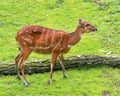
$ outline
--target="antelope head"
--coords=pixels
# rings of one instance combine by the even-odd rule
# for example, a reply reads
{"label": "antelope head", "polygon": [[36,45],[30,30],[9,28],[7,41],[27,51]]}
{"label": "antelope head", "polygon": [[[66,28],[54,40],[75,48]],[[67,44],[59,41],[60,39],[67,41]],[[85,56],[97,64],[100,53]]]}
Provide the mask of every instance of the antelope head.
{"label": "antelope head", "polygon": [[79,26],[84,34],[86,32],[97,31],[97,28],[96,28],[89,23],[81,19],[79,21]]}

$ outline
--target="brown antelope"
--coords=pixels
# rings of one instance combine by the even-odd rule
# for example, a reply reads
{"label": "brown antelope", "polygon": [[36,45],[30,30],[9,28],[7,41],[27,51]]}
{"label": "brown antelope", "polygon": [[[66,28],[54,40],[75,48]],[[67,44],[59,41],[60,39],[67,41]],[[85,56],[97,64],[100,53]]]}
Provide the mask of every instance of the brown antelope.
{"label": "brown antelope", "polygon": [[[97,29],[93,26],[87,22],[81,19],[80,18],[79,23],[75,31],[71,33],[68,33],[61,30],[57,30],[51,29],[45,27],[39,26],[30,25],[23,28],[17,32],[16,36],[16,40],[19,46],[20,52],[16,58],[15,57],[16,67],[17,75],[18,79],[22,79],[25,85],[25,86],[29,86],[26,80],[24,72],[24,63],[25,61],[28,57],[32,51],[33,51],[40,54],[52,54],[51,62],[50,77],[48,83],[51,84],[52,82],[52,77],[53,69],[56,63],[56,59],[59,58],[60,63],[62,66],[63,74],[66,79],[67,76],[65,71],[64,62],[63,54],[67,53],[71,48],[71,47],[79,42],[82,36],[85,32],[97,31]],[[21,77],[19,68],[21,69],[22,77]]]}

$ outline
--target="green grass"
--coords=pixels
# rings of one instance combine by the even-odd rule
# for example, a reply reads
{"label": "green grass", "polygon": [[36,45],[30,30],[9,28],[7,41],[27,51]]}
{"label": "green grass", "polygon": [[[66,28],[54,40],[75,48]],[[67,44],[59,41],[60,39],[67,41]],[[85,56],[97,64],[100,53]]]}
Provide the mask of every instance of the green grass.
{"label": "green grass", "polygon": [[[119,47],[120,43],[119,35],[120,25],[120,14],[119,9],[120,11],[120,5],[119,7],[120,2],[117,0],[102,0],[104,1],[92,0],[33,0],[26,0],[22,1],[18,0],[10,1],[12,0],[4,0],[0,1],[0,53],[0,61],[9,62],[14,62],[14,59],[18,53],[18,50],[17,45],[15,39],[15,35],[18,30],[27,25],[31,24],[43,26],[55,29],[58,29],[63,30],[69,32],[73,32],[75,29],[78,23],[79,18],[83,18],[85,20],[90,22],[90,23],[98,28],[98,32],[95,33],[85,34],[81,41],[75,46],[72,49],[66,56],[76,55],[87,54],[97,54],[104,55],[108,53],[109,52],[119,55],[120,49]],[[47,56],[32,54],[29,59],[29,60],[50,58]],[[104,50],[106,52],[105,53],[100,51],[100,50]]]}
{"label": "green grass", "polygon": [[58,71],[54,72],[53,79],[55,80],[52,85],[47,86],[47,82],[49,75],[49,73],[40,74],[36,74],[29,76],[30,75],[26,75],[27,79],[30,84],[29,88],[24,86],[22,81],[18,80],[17,80],[15,76],[0,76],[0,96],[39,96],[78,96],[101,96],[104,91],[106,91],[110,93],[111,95],[109,96],[119,96],[120,94],[120,86],[117,85],[120,83],[120,70],[118,69],[109,68],[104,66],[97,66],[95,67],[82,67],[78,69],[71,69],[67,70],[68,78],[64,79],[63,76],[62,71]]}
{"label": "green grass", "polygon": [[[2,0],[0,3],[0,57],[0,61],[5,62],[14,62],[14,59],[18,53],[18,48],[15,39],[15,35],[18,30],[23,27],[30,24],[45,26],[50,28],[63,30],[69,32],[73,32],[77,26],[79,18],[83,19],[90,22],[90,23],[98,28],[98,32],[95,33],[85,34],[81,41],[71,49],[71,51],[64,56],[69,56],[85,54],[96,54],[105,55],[110,52],[115,55],[120,55],[120,40],[119,36],[120,32],[120,4],[119,0],[33,0]],[[84,67],[77,69],[73,69],[67,70],[68,78],[63,80],[61,71],[54,72],[53,79],[56,79],[51,86],[47,86],[47,82],[49,75],[49,73],[29,75],[26,75],[28,82],[31,84],[29,88],[24,87],[22,81],[17,80],[15,76],[0,76],[0,96],[59,96],[100,96],[105,91],[110,92],[111,96],[120,96],[120,86],[118,86],[120,81],[120,70],[101,66],[91,68]],[[32,53],[28,60],[43,59],[50,58],[50,56],[42,55],[37,55],[34,53]]]}

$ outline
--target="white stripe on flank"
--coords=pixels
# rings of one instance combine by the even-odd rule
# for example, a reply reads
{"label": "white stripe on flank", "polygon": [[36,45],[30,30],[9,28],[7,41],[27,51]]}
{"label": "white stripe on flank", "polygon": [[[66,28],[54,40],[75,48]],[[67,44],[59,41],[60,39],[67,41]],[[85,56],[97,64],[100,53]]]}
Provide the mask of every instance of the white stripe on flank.
{"label": "white stripe on flank", "polygon": [[53,29],[52,40],[53,41],[54,40],[54,36],[55,32]]}
{"label": "white stripe on flank", "polygon": [[26,46],[27,45],[26,42],[24,42],[22,43]]}
{"label": "white stripe on flank", "polygon": [[44,32],[46,28],[43,27],[42,32]]}
{"label": "white stripe on flank", "polygon": [[37,32],[37,27],[35,27],[33,31],[36,32]]}
{"label": "white stripe on flank", "polygon": [[29,32],[27,29],[26,32]]}
{"label": "white stripe on flank", "polygon": [[58,47],[56,46],[59,46],[63,38],[62,37],[62,32],[59,34],[61,34],[61,38],[60,39],[54,48],[54,49]]}
{"label": "white stripe on flank", "polygon": [[46,34],[45,43],[47,44],[48,39],[48,35],[50,30],[49,28]]}

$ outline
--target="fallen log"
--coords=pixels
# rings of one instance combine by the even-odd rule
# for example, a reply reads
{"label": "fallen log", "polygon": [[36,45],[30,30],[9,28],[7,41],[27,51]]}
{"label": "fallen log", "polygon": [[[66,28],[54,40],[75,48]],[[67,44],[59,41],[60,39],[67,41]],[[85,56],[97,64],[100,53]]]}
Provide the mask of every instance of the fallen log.
{"label": "fallen log", "polygon": [[[65,58],[65,65],[66,69],[71,68],[78,68],[82,66],[86,66],[90,67],[88,66],[103,65],[107,65],[107,66],[120,68],[120,57],[114,56],[107,56],[91,55],[83,55],[81,56],[73,56]],[[25,72],[26,74],[41,73],[48,72],[50,69],[50,59],[46,59],[48,60],[40,61],[36,61],[26,62],[25,67]],[[0,62],[0,75],[15,75],[16,73],[16,68],[15,63],[6,63]],[[61,67],[58,61],[57,62],[57,63],[54,69],[55,70],[61,70]]]}

